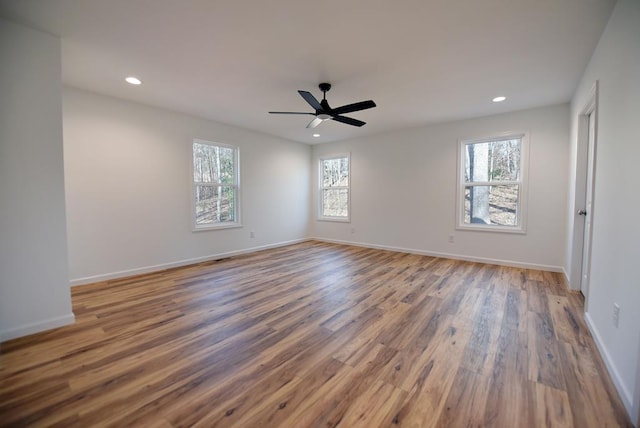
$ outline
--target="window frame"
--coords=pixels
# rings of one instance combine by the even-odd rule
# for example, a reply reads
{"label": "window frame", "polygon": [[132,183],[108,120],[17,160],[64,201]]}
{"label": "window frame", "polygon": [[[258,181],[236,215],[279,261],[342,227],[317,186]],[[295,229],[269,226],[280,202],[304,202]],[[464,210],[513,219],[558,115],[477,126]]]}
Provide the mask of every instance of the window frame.
{"label": "window frame", "polygon": [[[521,234],[526,234],[528,183],[529,145],[529,133],[525,131],[511,132],[495,133],[488,137],[462,138],[458,140],[457,167],[456,212],[456,229],[461,230]],[[464,176],[466,164],[466,145],[509,140],[512,139],[520,139],[520,180],[477,182],[472,182],[474,186],[519,185],[517,217],[517,226],[510,226],[472,223],[468,224],[464,222],[465,194],[465,188],[472,184],[465,182]]]}
{"label": "window frame", "polygon": [[[240,166],[240,151],[239,146],[230,144],[215,142],[198,138],[194,138],[191,142],[190,157],[191,207],[191,220],[192,232],[237,228],[242,227],[241,218],[241,205]],[[195,172],[194,157],[194,144],[200,144],[225,148],[233,150],[234,174],[234,183],[230,185],[218,183],[214,184],[207,182],[196,182],[194,176]],[[205,224],[199,225],[196,218],[196,185],[205,185],[213,187],[230,187],[235,190],[234,205],[235,221],[229,222]]]}
{"label": "window frame", "polygon": [[[340,153],[336,154],[324,155],[318,158],[318,201],[317,220],[322,221],[339,222],[350,223],[351,211],[351,183],[352,179],[351,174],[351,158],[350,153]],[[324,174],[323,162],[329,160],[341,159],[346,158],[348,162],[348,186],[338,186],[324,187],[323,185],[324,181],[323,172]],[[324,199],[323,197],[324,191],[328,189],[347,189],[347,216],[343,217],[331,216],[327,216],[323,215]]]}

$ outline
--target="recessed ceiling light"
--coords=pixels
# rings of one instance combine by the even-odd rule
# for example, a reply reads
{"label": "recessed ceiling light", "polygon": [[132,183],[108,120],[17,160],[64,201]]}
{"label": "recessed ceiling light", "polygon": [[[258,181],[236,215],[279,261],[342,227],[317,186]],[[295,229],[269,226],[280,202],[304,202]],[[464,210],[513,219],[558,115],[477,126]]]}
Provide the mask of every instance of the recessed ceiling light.
{"label": "recessed ceiling light", "polygon": [[315,138],[321,137],[320,136],[320,134],[316,133],[315,132],[312,136]]}
{"label": "recessed ceiling light", "polygon": [[139,85],[143,82],[138,78],[133,76],[130,76],[125,78],[125,81],[130,84],[135,85]]}
{"label": "recessed ceiling light", "polygon": [[492,101],[496,103],[505,101],[506,99],[506,97],[504,96],[500,96],[493,98],[493,100]]}

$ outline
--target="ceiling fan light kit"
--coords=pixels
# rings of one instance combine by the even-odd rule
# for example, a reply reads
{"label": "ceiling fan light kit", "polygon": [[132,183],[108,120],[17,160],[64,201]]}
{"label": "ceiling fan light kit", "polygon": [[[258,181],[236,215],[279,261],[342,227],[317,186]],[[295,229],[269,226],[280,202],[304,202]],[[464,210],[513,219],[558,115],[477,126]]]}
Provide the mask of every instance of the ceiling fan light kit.
{"label": "ceiling fan light kit", "polygon": [[335,108],[331,108],[326,99],[326,94],[331,88],[331,83],[320,83],[319,88],[323,93],[323,98],[320,102],[308,91],[299,90],[298,92],[302,97],[315,111],[315,113],[305,112],[268,112],[271,114],[295,114],[312,115],[316,116],[307,126],[307,128],[314,128],[324,121],[331,119],[338,122],[354,126],[361,127],[367,123],[353,118],[342,116],[342,114],[355,112],[371,108],[376,107],[375,101],[371,100],[350,104]]}

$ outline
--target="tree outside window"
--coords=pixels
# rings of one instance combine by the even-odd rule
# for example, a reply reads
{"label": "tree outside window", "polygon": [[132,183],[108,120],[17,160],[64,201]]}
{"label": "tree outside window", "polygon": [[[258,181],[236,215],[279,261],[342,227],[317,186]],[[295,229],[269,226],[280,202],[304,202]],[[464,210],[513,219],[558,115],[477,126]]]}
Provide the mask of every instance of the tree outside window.
{"label": "tree outside window", "polygon": [[460,147],[460,172],[458,191],[458,206],[458,228],[476,228],[488,230],[511,231],[524,232],[523,216],[525,179],[524,181],[526,152],[525,134],[492,139],[462,141]]}
{"label": "tree outside window", "polygon": [[194,223],[196,229],[216,228],[215,227],[239,225],[238,216],[238,148],[201,140],[193,140],[193,185],[194,207]]}
{"label": "tree outside window", "polygon": [[321,220],[328,220],[349,221],[350,177],[350,160],[349,155],[340,155],[338,156],[321,158],[319,163],[320,175],[320,211],[319,216]]}

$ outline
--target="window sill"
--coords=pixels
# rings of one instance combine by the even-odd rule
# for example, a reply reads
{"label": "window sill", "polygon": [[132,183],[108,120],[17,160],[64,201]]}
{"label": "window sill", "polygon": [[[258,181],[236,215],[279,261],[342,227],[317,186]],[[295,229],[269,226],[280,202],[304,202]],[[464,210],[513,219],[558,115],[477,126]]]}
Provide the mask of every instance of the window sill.
{"label": "window sill", "polygon": [[330,217],[321,217],[317,218],[317,221],[336,222],[346,223],[350,223],[350,218]]}
{"label": "window sill", "polygon": [[192,232],[200,232],[225,229],[241,228],[243,227],[241,223],[225,223],[223,224],[212,225],[200,226],[196,226],[192,228]]}
{"label": "window sill", "polygon": [[466,231],[485,232],[499,233],[516,234],[525,235],[527,230],[522,227],[497,226],[493,225],[457,225],[456,230]]}

